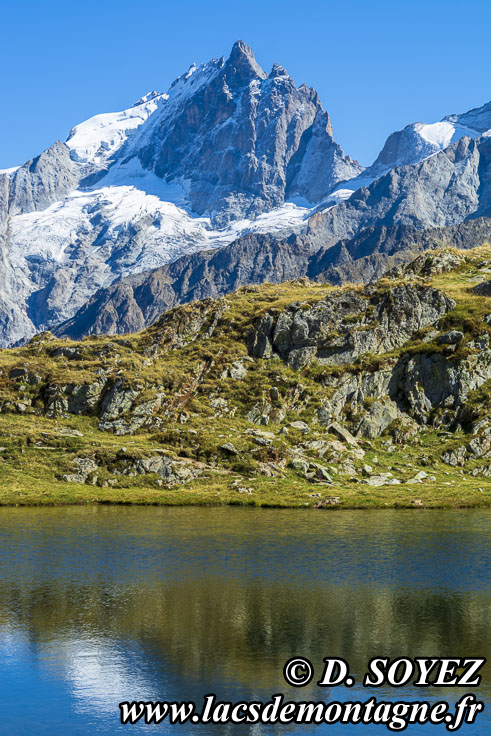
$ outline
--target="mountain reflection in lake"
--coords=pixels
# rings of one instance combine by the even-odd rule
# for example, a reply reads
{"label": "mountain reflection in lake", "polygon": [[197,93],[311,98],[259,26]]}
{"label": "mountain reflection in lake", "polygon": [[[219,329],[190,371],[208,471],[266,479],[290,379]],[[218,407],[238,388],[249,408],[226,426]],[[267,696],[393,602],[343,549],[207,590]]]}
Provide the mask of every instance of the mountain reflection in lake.
{"label": "mountain reflection in lake", "polygon": [[[115,734],[137,730],[196,734],[225,733],[256,735],[271,732],[264,726],[131,726],[120,725],[118,703],[124,700],[194,700],[201,704],[204,695],[213,691],[223,700],[266,700],[279,691],[294,699],[316,699],[423,698],[456,700],[462,693],[453,688],[434,692],[414,688],[363,690],[360,685],[368,660],[374,656],[491,656],[491,621],[490,562],[491,512],[483,511],[312,512],[278,510],[93,507],[57,509],[0,509],[0,650],[3,734]],[[352,689],[288,688],[281,675],[285,661],[296,654],[310,658],[319,677],[325,655],[347,658],[358,684]],[[473,690],[488,704],[473,726],[462,726],[462,734],[484,734],[490,725],[491,673],[487,667],[481,687]],[[389,733],[384,726],[278,726],[273,733],[348,733],[362,727],[370,733]],[[408,732],[417,734],[432,728],[446,734],[444,726],[411,726]]]}

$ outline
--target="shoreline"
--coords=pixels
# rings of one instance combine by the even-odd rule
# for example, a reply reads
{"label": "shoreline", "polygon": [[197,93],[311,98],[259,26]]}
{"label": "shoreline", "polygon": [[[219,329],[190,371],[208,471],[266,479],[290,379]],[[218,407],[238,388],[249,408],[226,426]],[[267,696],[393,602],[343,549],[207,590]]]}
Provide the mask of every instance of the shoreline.
{"label": "shoreline", "polygon": [[129,499],[103,498],[92,499],[74,498],[64,500],[53,498],[23,498],[16,501],[0,501],[0,509],[23,508],[110,507],[213,508],[250,508],[258,509],[326,511],[340,512],[345,511],[382,511],[409,510],[413,511],[430,510],[452,510],[491,509],[491,488],[489,488],[489,498],[468,500],[436,499],[415,503],[421,499],[408,498],[406,502],[398,500],[390,501],[368,497],[359,502],[318,503],[317,499],[311,502],[270,501],[265,499],[243,500],[228,499],[223,501],[207,499],[178,498],[174,499],[128,498]]}

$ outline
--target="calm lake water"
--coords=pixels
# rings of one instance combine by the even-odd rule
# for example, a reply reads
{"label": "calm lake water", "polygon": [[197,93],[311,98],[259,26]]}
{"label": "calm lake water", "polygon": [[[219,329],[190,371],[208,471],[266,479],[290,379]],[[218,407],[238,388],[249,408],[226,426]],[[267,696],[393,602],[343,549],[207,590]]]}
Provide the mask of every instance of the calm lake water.
{"label": "calm lake water", "polygon": [[[307,733],[311,734],[390,733],[384,726],[282,726],[270,731],[264,726],[121,726],[118,703],[125,700],[194,700],[201,703],[204,695],[214,691],[223,701],[266,700],[279,691],[295,699],[367,700],[372,694],[381,699],[459,699],[460,691],[411,688],[365,690],[359,686],[372,656],[491,656],[491,511],[409,511],[323,512],[278,510],[93,507],[57,509],[0,509],[0,733],[15,735],[32,734],[67,735],[138,733],[225,734]],[[352,688],[288,688],[282,677],[284,661],[297,654],[310,658],[320,677],[323,656],[346,657],[358,683]],[[473,690],[487,706],[474,725],[464,725],[459,732],[471,736],[491,733],[491,672],[488,666],[481,687]],[[444,726],[414,726],[405,733],[447,732]]]}

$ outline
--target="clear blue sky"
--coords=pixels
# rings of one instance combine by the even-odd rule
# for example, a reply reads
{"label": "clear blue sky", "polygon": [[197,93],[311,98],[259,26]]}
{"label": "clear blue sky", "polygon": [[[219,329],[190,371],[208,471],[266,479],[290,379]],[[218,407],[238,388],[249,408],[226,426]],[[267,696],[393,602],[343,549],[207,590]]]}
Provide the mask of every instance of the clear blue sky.
{"label": "clear blue sky", "polygon": [[126,108],[150,89],[163,90],[192,63],[228,54],[234,41],[241,38],[252,46],[259,62],[268,72],[275,60],[284,65],[298,84],[304,82],[316,88],[332,119],[335,137],[350,155],[365,164],[372,161],[389,133],[417,120],[432,122],[449,113],[466,111],[491,99],[491,0],[406,0],[316,0],[259,0],[191,0],[169,2],[153,0],[0,0],[0,168],[16,165],[43,150],[56,139],[65,140],[70,127],[94,114]]}

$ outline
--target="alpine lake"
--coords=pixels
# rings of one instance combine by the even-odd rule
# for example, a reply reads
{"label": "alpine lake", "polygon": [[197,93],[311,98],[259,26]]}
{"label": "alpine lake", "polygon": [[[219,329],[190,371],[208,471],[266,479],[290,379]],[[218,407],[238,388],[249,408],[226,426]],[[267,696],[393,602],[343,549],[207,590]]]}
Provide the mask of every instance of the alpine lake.
{"label": "alpine lake", "polygon": [[[266,701],[279,692],[289,700],[419,700],[456,702],[470,688],[361,687],[371,657],[491,657],[491,510],[326,511],[237,508],[94,507],[0,508],[0,733],[22,736],[140,733],[227,734],[267,734],[390,733],[384,725],[170,725],[166,719],[160,725],[121,725],[119,703],[123,701],[202,701],[205,695],[214,692],[221,701]],[[464,724],[459,731],[469,736],[491,733],[491,666],[484,666],[482,685],[472,690],[486,707],[473,724]],[[324,657],[344,657],[356,682],[354,687],[322,688],[315,684],[322,674]],[[296,655],[309,658],[317,676],[304,688],[289,687],[282,676],[285,662]],[[409,725],[407,733],[448,733],[444,725]]]}

